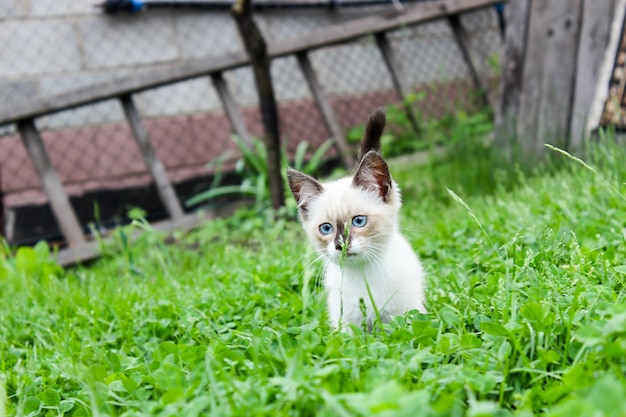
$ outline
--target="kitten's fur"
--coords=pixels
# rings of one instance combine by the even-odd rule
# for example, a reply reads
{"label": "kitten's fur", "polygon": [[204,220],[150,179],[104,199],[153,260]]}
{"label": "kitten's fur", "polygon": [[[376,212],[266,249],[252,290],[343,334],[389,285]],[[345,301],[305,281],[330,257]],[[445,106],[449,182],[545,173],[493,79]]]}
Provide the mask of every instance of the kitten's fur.
{"label": "kitten's fur", "polygon": [[[288,171],[289,184],[298,207],[303,226],[312,244],[326,259],[324,284],[327,294],[327,304],[330,321],[334,327],[345,329],[351,324],[359,326],[365,322],[370,329],[378,311],[383,322],[388,322],[392,316],[404,314],[408,310],[414,309],[424,312],[424,273],[420,262],[407,241],[400,232],[398,219],[401,202],[400,190],[391,177],[387,164],[379,153],[380,139],[385,123],[385,113],[379,109],[370,116],[361,145],[358,167],[353,177],[347,177],[328,183],[322,183],[311,177],[292,169]],[[362,216],[367,216],[364,226]],[[365,318],[362,314],[365,305]]]}

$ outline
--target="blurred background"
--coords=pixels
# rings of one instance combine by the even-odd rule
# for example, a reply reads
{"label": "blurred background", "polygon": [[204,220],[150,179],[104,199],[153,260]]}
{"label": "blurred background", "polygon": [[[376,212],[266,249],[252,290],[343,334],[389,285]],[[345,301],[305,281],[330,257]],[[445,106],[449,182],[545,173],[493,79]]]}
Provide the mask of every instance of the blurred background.
{"label": "blurred background", "polygon": [[[0,15],[0,89],[3,99],[0,107],[10,108],[35,99],[42,100],[91,85],[126,79],[155,69],[173,67],[199,58],[216,57],[244,50],[236,25],[229,11],[186,9],[162,9],[133,14],[107,14],[93,2],[82,0],[2,0]],[[166,217],[118,99],[112,99],[36,118],[36,123],[52,163],[83,226],[95,221],[106,225],[125,221],[129,208],[141,206],[150,220]],[[207,188],[213,180],[215,166],[206,164],[230,150],[225,167],[232,170],[238,152],[230,137],[233,131],[209,75],[136,93],[134,99],[158,157],[162,162],[181,202]],[[483,102],[477,97],[468,67],[446,19],[390,31],[387,35],[412,94],[409,98],[420,121],[437,120],[462,112],[471,113],[483,109]],[[374,107],[402,104],[373,36],[365,36],[355,42],[313,50],[309,56],[318,78],[349,141],[359,137],[360,128]],[[46,196],[14,124],[0,125],[0,189],[4,206],[6,236],[12,244],[29,244],[41,239],[55,240],[61,237]],[[295,57],[273,59],[271,70],[279,107],[282,141],[291,152],[303,140],[316,148],[330,137]],[[335,9],[275,10],[254,13],[268,44],[298,38],[332,25],[394,10],[391,5]],[[502,38],[496,8],[490,7],[461,16],[472,56],[492,96],[497,90]],[[246,66],[222,73],[251,135],[259,136],[263,133],[252,71]]]}

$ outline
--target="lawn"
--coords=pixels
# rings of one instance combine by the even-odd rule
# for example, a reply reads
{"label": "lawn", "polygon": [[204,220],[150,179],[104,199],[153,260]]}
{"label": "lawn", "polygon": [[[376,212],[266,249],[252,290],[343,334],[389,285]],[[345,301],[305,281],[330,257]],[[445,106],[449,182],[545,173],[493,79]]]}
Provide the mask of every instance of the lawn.
{"label": "lawn", "polygon": [[[409,162],[390,161],[391,169],[404,194],[403,229],[428,270],[428,314],[410,313],[369,333],[340,334],[327,327],[319,271],[298,222],[288,218],[275,221],[243,211],[230,218],[212,222],[193,232],[168,238],[153,231],[140,221],[118,232],[105,257],[91,265],[62,270],[54,266],[44,245],[0,256],[0,416],[194,416],[203,415],[442,416],[626,416],[626,149],[600,144],[585,158],[590,167],[550,150],[561,167],[539,169],[531,175],[500,171],[491,176],[488,152],[459,149],[451,159],[418,167]],[[128,237],[132,228],[147,230],[132,243]]]}

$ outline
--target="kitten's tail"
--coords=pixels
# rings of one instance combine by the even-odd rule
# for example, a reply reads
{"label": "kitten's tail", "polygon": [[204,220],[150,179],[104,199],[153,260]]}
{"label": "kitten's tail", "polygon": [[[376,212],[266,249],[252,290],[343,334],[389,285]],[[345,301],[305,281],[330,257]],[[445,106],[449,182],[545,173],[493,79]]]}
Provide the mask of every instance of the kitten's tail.
{"label": "kitten's tail", "polygon": [[381,108],[377,108],[370,116],[366,125],[365,132],[361,141],[360,149],[358,157],[358,161],[359,163],[368,151],[372,150],[379,152],[380,150],[380,139],[386,123],[386,118],[384,110]]}

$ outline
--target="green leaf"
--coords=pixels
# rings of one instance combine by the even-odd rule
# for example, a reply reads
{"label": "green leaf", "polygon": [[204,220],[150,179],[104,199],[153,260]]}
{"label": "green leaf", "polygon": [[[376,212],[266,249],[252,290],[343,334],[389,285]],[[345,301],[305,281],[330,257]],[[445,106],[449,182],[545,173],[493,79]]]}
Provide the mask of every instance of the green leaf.
{"label": "green leaf", "polygon": [[328,150],[332,147],[333,143],[330,139],[321,144],[313,154],[311,158],[304,168],[303,172],[309,175],[313,175],[321,167],[322,159]]}
{"label": "green leaf", "polygon": [[434,338],[438,333],[437,329],[433,327],[430,321],[416,320],[411,323],[411,327],[414,337],[416,337],[417,341],[423,344],[425,342],[430,342],[426,344],[432,343]]}
{"label": "green leaf", "polygon": [[37,397],[33,396],[28,396],[24,401],[24,411],[26,415],[29,415],[37,413],[40,411],[42,404],[41,400]]}
{"label": "green leaf", "polygon": [[38,260],[43,262],[51,260],[50,259],[50,252],[48,244],[46,241],[38,241],[36,245],[33,248]]}
{"label": "green leaf", "polygon": [[40,398],[44,405],[49,406],[56,407],[60,405],[61,399],[60,395],[59,394],[56,390],[49,388],[40,394]]}
{"label": "green leaf", "polygon": [[620,414],[621,416],[626,409],[626,398],[624,386],[617,379],[612,376],[606,375],[597,381],[594,385],[588,397],[588,399],[597,409],[602,410],[609,416],[619,410],[623,411]]}
{"label": "green leaf", "polygon": [[128,218],[132,220],[141,220],[146,218],[147,212],[143,209],[139,207],[132,207],[128,212]]}
{"label": "green leaf", "polygon": [[439,316],[442,320],[445,323],[449,326],[455,326],[460,324],[460,318],[457,312],[455,312],[451,307],[445,306],[439,310]]}
{"label": "green leaf", "polygon": [[160,402],[164,405],[173,403],[180,400],[185,397],[184,396],[185,392],[183,388],[177,387],[179,388],[174,388],[168,391],[161,397]]}
{"label": "green leaf", "polygon": [[90,366],[88,370],[88,374],[93,380],[98,382],[102,381],[107,377],[108,373],[107,368],[104,366],[99,364],[95,364]]}
{"label": "green leaf", "polygon": [[179,347],[175,342],[167,341],[160,344],[155,359],[161,362],[165,361],[165,359],[172,355],[175,359],[178,357]]}
{"label": "green leaf", "polygon": [[574,338],[579,341],[587,345],[591,345],[602,344],[605,339],[605,335],[598,327],[590,325],[591,326],[584,326],[576,330],[574,334]]}
{"label": "green leaf", "polygon": [[119,356],[115,353],[111,351],[110,351],[106,353],[106,357],[110,367],[114,372],[120,371],[120,361]]}
{"label": "green leaf", "polygon": [[626,275],[626,265],[622,265],[614,267],[614,271],[618,273]]}
{"label": "green leaf", "polygon": [[15,258],[15,266],[18,271],[26,273],[32,273],[37,270],[38,258],[37,254],[33,248],[27,247],[20,247],[17,251]]}
{"label": "green leaf", "polygon": [[263,144],[260,140],[255,138],[253,139],[252,148],[247,145],[243,140],[243,139],[236,135],[232,135],[231,138],[243,156],[245,163],[253,169],[256,174],[260,173],[267,172],[267,168],[265,158],[266,153]]}
{"label": "green leaf", "polygon": [[169,363],[163,363],[153,374],[155,385],[161,391],[165,392],[179,388],[185,388],[185,374],[177,365]]}
{"label": "green leaf", "polygon": [[299,171],[303,171],[304,162],[304,158],[307,150],[309,146],[308,142],[304,141],[303,141],[298,144],[294,156],[293,168]]}
{"label": "green leaf", "polygon": [[494,336],[507,336],[510,334],[509,333],[506,328],[498,324],[491,322],[482,322],[480,325],[480,330],[481,330],[485,333]]}
{"label": "green leaf", "polygon": [[467,349],[471,349],[480,348],[482,345],[482,341],[474,334],[463,334],[460,339],[460,343],[463,348]]}
{"label": "green leaf", "polygon": [[550,310],[550,306],[547,304],[534,301],[530,301],[523,305],[520,309],[520,315],[530,321],[530,322],[542,324],[546,318],[549,314]]}
{"label": "green leaf", "polygon": [[61,400],[59,406],[59,411],[62,413],[66,413],[73,409],[75,404],[73,400]]}
{"label": "green leaf", "polygon": [[499,409],[497,403],[489,401],[477,401],[472,403],[467,413],[467,417],[490,417],[495,415]]}
{"label": "green leaf", "polygon": [[257,193],[256,189],[252,187],[245,187],[242,185],[234,185],[230,186],[223,186],[208,190],[197,195],[187,200],[185,203],[187,206],[191,206],[214,199],[222,196],[229,195],[242,194],[255,196]]}

